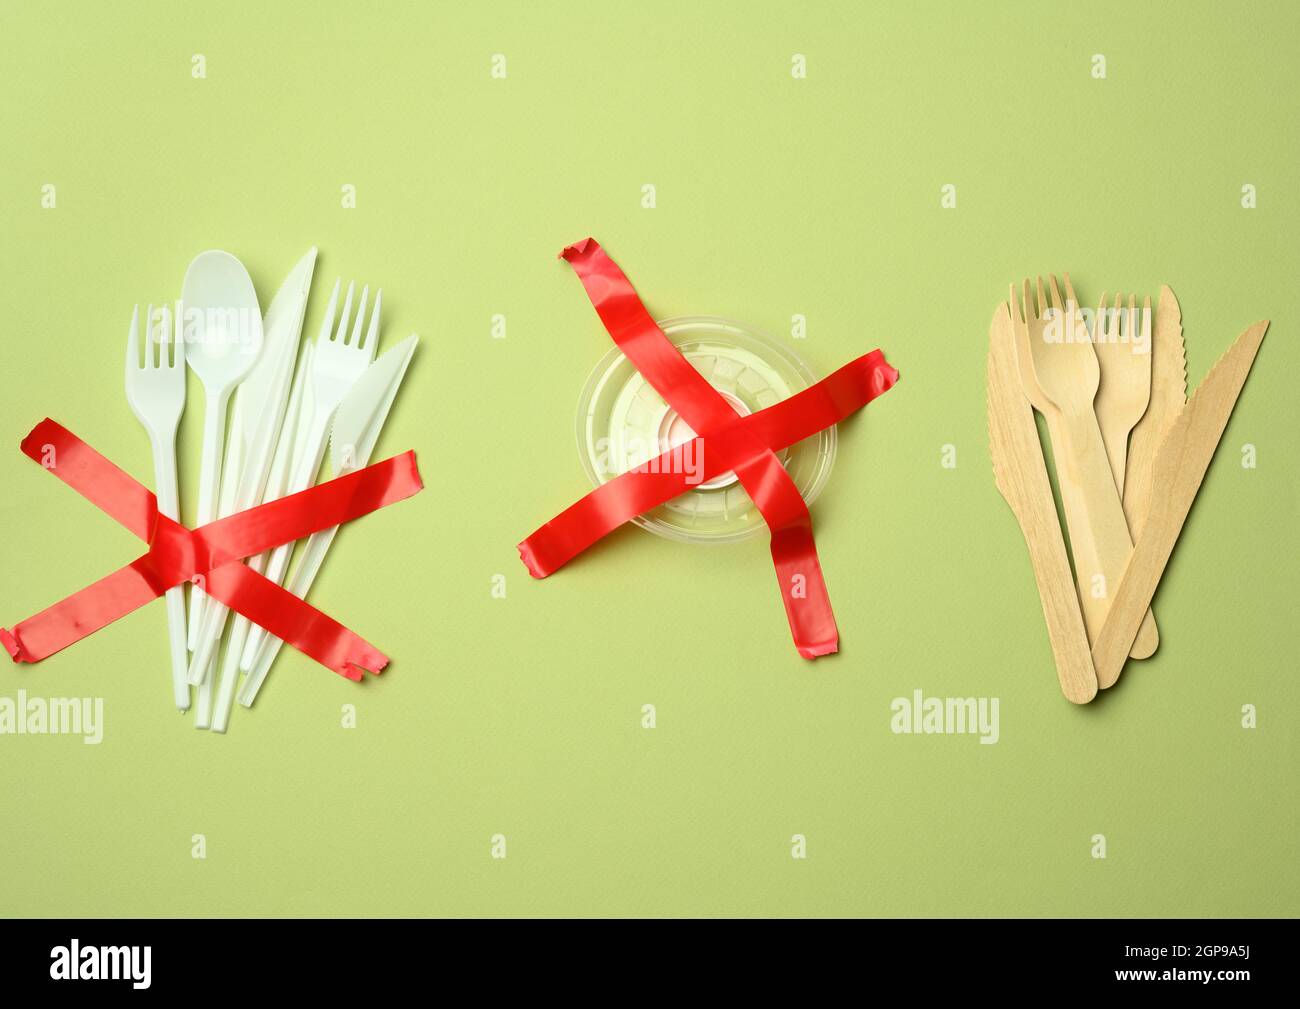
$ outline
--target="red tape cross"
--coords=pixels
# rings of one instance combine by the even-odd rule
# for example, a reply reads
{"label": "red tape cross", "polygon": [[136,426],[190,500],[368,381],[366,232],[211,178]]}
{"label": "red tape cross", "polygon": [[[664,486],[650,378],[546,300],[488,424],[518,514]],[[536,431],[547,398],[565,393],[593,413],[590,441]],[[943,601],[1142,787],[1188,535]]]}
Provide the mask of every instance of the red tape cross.
{"label": "red tape cross", "polygon": [[171,587],[202,577],[204,591],[340,675],[359,682],[363,671],[381,672],[389,657],[338,622],[241,563],[241,559],[346,522],[406,498],[423,489],[413,451],[192,530],[158,513],[155,495],[55,421],[46,418],[23,441],[21,450],[149,545],[147,554],[8,630],[0,628],[0,642],[16,662],[36,662],[59,651],[165,593]]}
{"label": "red tape cross", "polygon": [[[812,387],[755,414],[742,418],[679,352],[648,313],[628,279],[594,239],[587,238],[560,253],[574,269],[610,335],[634,366],[697,434],[690,458],[704,458],[704,481],[733,470],[770,528],[772,557],[791,632],[800,656],[811,659],[838,651],[838,633],[816,549],[808,507],[775,453],[840,421],[895,385],[898,375],[879,350],[859,358]],[[690,489],[689,476],[671,463],[674,452],[667,451],[645,467],[622,474],[587,495],[517,545],[523,560],[533,577],[545,578],[618,526]]]}

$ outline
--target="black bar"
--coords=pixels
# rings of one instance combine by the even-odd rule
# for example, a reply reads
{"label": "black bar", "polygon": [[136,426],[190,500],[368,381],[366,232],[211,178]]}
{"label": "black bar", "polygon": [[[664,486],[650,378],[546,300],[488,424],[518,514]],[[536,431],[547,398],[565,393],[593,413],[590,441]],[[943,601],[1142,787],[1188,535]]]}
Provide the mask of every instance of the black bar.
{"label": "black bar", "polygon": [[[283,989],[296,995],[376,994],[398,984],[429,992],[434,979],[484,972],[484,996],[504,980],[546,979],[536,994],[575,982],[592,971],[626,971],[629,993],[643,983],[665,995],[671,978],[703,973],[731,984],[787,977],[796,985],[842,978],[860,992],[896,990],[889,978],[917,993],[1066,993],[1128,988],[1137,993],[1253,992],[1293,987],[1292,963],[1274,959],[1285,922],[1262,920],[937,920],[801,922],[729,921],[701,923],[604,921],[594,930],[584,921],[288,920],[11,920],[0,922],[0,973],[6,991],[95,997],[114,989],[126,994],[242,995]],[[89,978],[90,973],[117,974],[118,978]]]}

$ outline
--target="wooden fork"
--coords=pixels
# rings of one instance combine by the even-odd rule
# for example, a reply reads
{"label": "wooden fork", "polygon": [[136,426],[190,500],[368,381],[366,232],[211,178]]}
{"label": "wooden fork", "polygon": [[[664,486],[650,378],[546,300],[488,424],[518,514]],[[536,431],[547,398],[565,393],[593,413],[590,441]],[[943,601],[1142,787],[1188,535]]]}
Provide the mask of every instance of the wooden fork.
{"label": "wooden fork", "polygon": [[1095,411],[1117,487],[1123,492],[1130,433],[1146,412],[1150,400],[1152,371],[1151,314],[1150,297],[1145,299],[1139,324],[1135,295],[1129,294],[1127,310],[1123,308],[1123,296],[1117,293],[1113,310],[1107,309],[1107,296],[1103,293],[1094,321],[1093,342],[1100,366],[1101,378],[1095,405]]}
{"label": "wooden fork", "polygon": [[[1050,277],[1051,314],[1040,276],[1037,282],[1037,309],[1032,299],[1029,279],[1023,282],[1023,312],[1012,284],[1010,302],[1020,373],[1027,397],[1047,421],[1069,531],[1084,618],[1091,641],[1100,633],[1133,546],[1093,405],[1101,376],[1097,356],[1077,313],[1077,301],[1067,273],[1065,280],[1070,311],[1064,309],[1054,275]],[[1148,612],[1130,653],[1136,658],[1149,657],[1159,644],[1153,616]]]}

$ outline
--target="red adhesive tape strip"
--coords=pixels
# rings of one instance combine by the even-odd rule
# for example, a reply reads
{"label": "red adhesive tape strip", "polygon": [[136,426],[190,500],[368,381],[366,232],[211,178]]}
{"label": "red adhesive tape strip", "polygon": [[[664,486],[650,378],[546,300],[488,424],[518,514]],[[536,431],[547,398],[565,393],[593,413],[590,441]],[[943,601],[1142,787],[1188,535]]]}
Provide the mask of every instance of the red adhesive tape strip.
{"label": "red adhesive tape strip", "polygon": [[21,450],[148,544],[149,551],[126,566],[7,630],[0,628],[0,641],[16,662],[36,662],[72,644],[166,592],[170,587],[201,577],[206,592],[322,664],[348,678],[359,681],[362,671],[380,672],[389,662],[383,653],[338,622],[241,563],[241,559],[346,522],[406,498],[423,488],[412,451],[193,530],[159,514],[154,494],[69,431],[47,417],[23,441]]}
{"label": "red adhesive tape strip", "polygon": [[[606,329],[634,366],[698,434],[696,449],[706,448],[704,480],[733,469],[770,528],[773,562],[793,639],[800,655],[809,659],[838,650],[838,633],[818,557],[808,508],[775,452],[844,419],[893,386],[899,377],[878,349],[849,364],[822,381],[783,402],[741,418],[715,389],[692,367],[651,318],[628,279],[593,238],[566,248],[561,255],[573,266]],[[610,480],[541,527],[517,547],[532,576],[544,578],[618,526],[689,489],[686,476],[671,465],[651,465]]]}

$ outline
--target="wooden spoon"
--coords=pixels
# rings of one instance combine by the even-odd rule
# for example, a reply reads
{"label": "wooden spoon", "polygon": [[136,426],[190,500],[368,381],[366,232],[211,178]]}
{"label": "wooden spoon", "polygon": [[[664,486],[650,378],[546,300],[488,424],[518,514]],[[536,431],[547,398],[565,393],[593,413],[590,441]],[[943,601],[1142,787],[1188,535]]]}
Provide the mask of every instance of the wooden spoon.
{"label": "wooden spoon", "polygon": [[[1118,489],[1111,469],[1093,405],[1100,381],[1100,369],[1092,343],[1072,312],[1067,314],[1063,328],[1059,324],[1055,339],[1050,338],[1042,278],[1038,278],[1038,312],[1034,314],[1029,281],[1024,281],[1024,313],[1021,318],[1013,290],[1012,319],[1016,328],[1018,349],[1025,350],[1036,390],[1029,397],[1048,418],[1053,433],[1056,465],[1063,498],[1070,493],[1083,503],[1083,516],[1067,514],[1084,617],[1091,641],[1100,633],[1133,548]],[[1147,613],[1133,643],[1132,656],[1143,659],[1154,652],[1159,642],[1153,615]],[[1053,305],[1059,306],[1061,298],[1053,275],[1051,282]],[[1078,305],[1067,274],[1065,279],[1069,304]]]}

